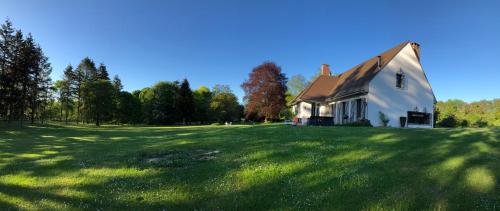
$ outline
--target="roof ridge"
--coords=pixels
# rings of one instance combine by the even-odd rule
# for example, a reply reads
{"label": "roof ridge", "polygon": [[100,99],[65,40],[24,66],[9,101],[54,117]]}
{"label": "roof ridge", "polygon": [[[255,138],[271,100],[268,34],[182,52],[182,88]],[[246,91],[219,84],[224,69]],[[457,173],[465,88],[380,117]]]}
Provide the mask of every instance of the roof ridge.
{"label": "roof ridge", "polygon": [[[302,90],[289,104],[290,105],[294,104],[299,101],[310,100],[325,100],[332,99],[343,96],[348,96],[361,91],[367,92],[367,84],[383,69],[411,42],[409,41],[405,41],[385,51],[367,59],[343,72],[332,76],[324,75],[320,75],[310,82],[307,87]],[[381,57],[381,63],[379,63],[377,57]],[[376,66],[378,63],[381,67]]]}

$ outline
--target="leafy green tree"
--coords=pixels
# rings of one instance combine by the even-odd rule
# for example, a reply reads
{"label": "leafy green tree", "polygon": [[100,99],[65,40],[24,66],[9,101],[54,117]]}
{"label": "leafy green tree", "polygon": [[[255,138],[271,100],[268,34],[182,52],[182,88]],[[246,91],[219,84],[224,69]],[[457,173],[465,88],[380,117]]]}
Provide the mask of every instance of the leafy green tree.
{"label": "leafy green tree", "polygon": [[449,127],[459,127],[457,126],[465,127],[470,126],[475,127],[498,126],[498,107],[495,103],[498,99],[493,100],[483,100],[475,102],[467,103],[461,100],[455,100],[439,101],[436,105],[437,115],[438,113],[437,124],[438,126]]}
{"label": "leafy green tree", "polygon": [[[214,95],[213,96],[210,105],[210,109],[213,113],[214,117],[218,122],[237,121],[241,118],[240,113],[241,110],[236,95],[234,95],[228,86],[224,86],[216,85],[213,90]],[[219,88],[223,87],[223,89]]]}
{"label": "leafy green tree", "polygon": [[172,82],[159,82],[152,87],[154,95],[152,109],[152,122],[155,124],[171,124],[177,122],[181,120],[180,110],[178,106],[179,93],[180,89],[178,81]]}
{"label": "leafy green tree", "polygon": [[142,114],[144,122],[148,124],[152,124],[154,123],[153,112],[154,100],[155,96],[153,88],[147,87],[141,90],[139,95],[139,99],[142,105]]}
{"label": "leafy green tree", "polygon": [[305,77],[299,74],[300,75],[295,75],[291,77],[291,78],[287,83],[287,87],[290,95],[293,97],[297,96],[300,92],[306,88],[309,84]]}
{"label": "leafy green tree", "polygon": [[63,119],[63,112],[64,114],[64,119],[67,125],[70,113],[73,109],[73,100],[75,92],[73,85],[73,68],[70,64],[65,68],[62,80],[56,81],[55,85],[59,93],[60,111],[60,115],[62,120]]}
{"label": "leafy green tree", "polygon": [[112,97],[115,91],[112,83],[108,80],[101,80],[103,79],[91,82],[88,82],[85,84],[86,88],[86,92],[87,104],[92,108],[87,111],[89,116],[93,118],[95,121],[96,126],[100,126],[103,120],[111,114],[113,107],[113,99]]}
{"label": "leafy green tree", "polygon": [[134,124],[142,122],[141,102],[139,98],[126,91],[123,91],[118,94],[118,102],[116,106],[117,116],[119,122],[123,124],[130,124],[130,123]]}
{"label": "leafy green tree", "polygon": [[195,120],[202,122],[202,123],[213,119],[210,114],[210,104],[212,97],[212,93],[208,87],[204,86],[200,86],[198,89],[193,92],[194,99],[195,105]]}

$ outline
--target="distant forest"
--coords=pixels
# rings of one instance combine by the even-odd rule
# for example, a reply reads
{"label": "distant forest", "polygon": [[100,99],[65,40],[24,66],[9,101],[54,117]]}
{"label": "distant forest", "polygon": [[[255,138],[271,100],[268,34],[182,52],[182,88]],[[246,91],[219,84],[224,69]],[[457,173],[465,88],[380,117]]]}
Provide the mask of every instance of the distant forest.
{"label": "distant forest", "polygon": [[500,99],[488,100],[483,100],[475,102],[468,103],[461,100],[454,99],[456,100],[440,101],[436,104],[436,109],[437,125],[443,127],[477,127],[496,126],[500,126]]}
{"label": "distant forest", "polygon": [[[30,123],[52,121],[78,124],[82,123],[99,125],[103,123],[120,124],[147,124],[158,125],[181,124],[202,124],[247,121],[278,121],[292,118],[293,114],[287,104],[311,81],[298,74],[289,80],[278,65],[272,62],[265,62],[252,70],[240,87],[245,91],[244,106],[239,103],[237,97],[227,85],[216,85],[210,89],[204,85],[193,91],[187,79],[180,81],[161,81],[152,86],[131,92],[124,91],[122,83],[118,75],[110,77],[105,63],[96,64],[90,57],[83,58],[76,66],[68,65],[65,69],[61,80],[53,81],[50,77],[52,68],[40,45],[36,43],[31,34],[25,35],[21,30],[15,29],[10,21],[6,19],[0,30],[0,120],[10,122]],[[500,99],[467,103],[460,100],[438,101],[435,114],[437,125],[444,127],[473,127],[500,126]]]}

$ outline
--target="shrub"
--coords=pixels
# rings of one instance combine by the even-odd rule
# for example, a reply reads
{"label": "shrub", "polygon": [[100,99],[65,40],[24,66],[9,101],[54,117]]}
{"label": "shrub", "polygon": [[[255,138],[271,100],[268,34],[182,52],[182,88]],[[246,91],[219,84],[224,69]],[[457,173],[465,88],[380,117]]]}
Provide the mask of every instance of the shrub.
{"label": "shrub", "polygon": [[457,127],[458,125],[458,119],[453,115],[449,115],[451,116],[448,116],[444,118],[439,122],[438,121],[438,126],[443,127]]}
{"label": "shrub", "polygon": [[469,126],[469,122],[466,120],[462,120],[460,124],[461,127],[468,127]]}
{"label": "shrub", "polygon": [[371,123],[368,119],[362,119],[351,123],[343,124],[342,126],[360,127],[373,127]]}
{"label": "shrub", "polygon": [[488,126],[488,122],[482,119],[480,119],[478,120],[471,125],[474,127],[478,127],[483,128],[481,127],[486,127]]}
{"label": "shrub", "polygon": [[387,127],[389,122],[389,120],[387,116],[382,112],[379,111],[379,118],[382,123],[383,128],[384,127]]}

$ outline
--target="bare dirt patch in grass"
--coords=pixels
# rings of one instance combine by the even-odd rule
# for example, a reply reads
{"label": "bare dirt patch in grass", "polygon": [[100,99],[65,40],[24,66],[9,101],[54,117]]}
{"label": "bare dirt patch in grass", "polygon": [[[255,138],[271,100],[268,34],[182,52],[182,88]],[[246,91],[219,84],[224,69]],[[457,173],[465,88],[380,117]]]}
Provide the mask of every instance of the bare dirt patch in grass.
{"label": "bare dirt patch in grass", "polygon": [[198,162],[214,160],[217,159],[217,155],[221,152],[219,150],[199,149],[194,150],[171,150],[156,152],[143,152],[138,156],[138,160],[141,165],[157,167],[182,168],[190,166]]}

